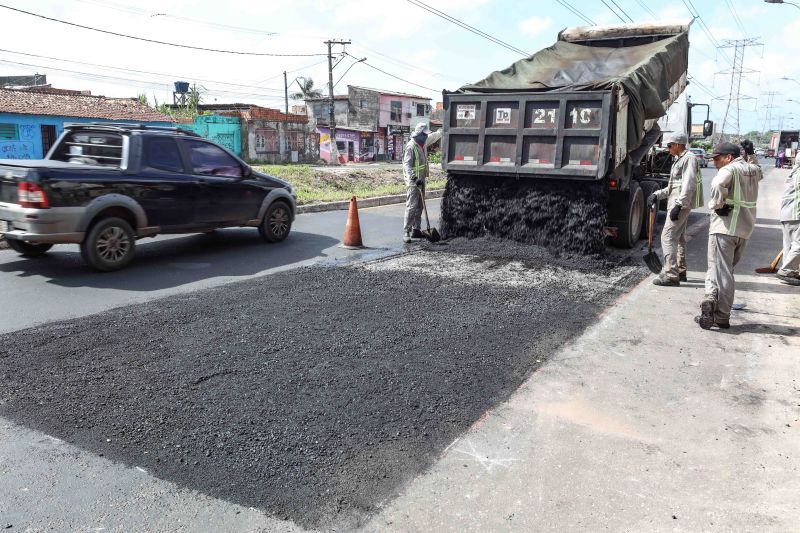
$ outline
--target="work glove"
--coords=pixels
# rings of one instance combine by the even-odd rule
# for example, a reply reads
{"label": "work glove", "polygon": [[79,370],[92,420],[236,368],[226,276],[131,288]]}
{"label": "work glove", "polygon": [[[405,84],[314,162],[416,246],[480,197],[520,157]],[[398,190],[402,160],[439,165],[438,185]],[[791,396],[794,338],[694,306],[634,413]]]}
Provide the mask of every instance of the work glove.
{"label": "work glove", "polygon": [[715,210],[715,212],[718,216],[723,217],[727,216],[730,212],[731,208],[731,206],[727,204],[724,205],[724,206],[720,208]]}
{"label": "work glove", "polygon": [[680,213],[683,207],[679,205],[675,205],[670,211],[669,213],[669,217],[671,221],[675,222],[679,219]]}
{"label": "work glove", "polygon": [[658,201],[657,194],[653,193],[648,196],[647,201],[649,206],[650,205],[654,210],[658,203]]}

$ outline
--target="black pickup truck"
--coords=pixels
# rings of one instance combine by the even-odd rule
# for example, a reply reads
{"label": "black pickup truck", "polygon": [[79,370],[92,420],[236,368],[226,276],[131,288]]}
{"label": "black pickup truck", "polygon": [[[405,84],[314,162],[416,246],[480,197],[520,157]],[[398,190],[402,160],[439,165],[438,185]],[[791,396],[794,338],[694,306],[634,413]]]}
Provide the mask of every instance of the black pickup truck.
{"label": "black pickup truck", "polygon": [[0,235],[4,235],[10,247],[26,257],[41,256],[57,243],[79,243],[84,261],[99,271],[110,271],[125,267],[134,257],[136,239],[163,234],[202,233],[219,228],[248,226],[257,228],[262,239],[268,242],[283,241],[288,235],[297,210],[292,186],[277,178],[259,173],[223,147],[184,130],[131,124],[89,123],[69,124],[44,159],[30,161],[0,160]]}

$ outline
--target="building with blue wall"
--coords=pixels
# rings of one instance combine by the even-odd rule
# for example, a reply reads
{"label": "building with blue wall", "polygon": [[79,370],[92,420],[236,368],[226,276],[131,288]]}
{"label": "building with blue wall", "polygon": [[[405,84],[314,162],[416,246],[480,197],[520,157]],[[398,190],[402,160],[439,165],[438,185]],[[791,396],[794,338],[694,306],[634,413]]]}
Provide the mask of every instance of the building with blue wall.
{"label": "building with blue wall", "polygon": [[42,159],[62,131],[66,123],[110,122],[153,125],[154,126],[173,126],[170,118],[157,112],[137,99],[127,98],[109,98],[84,94],[77,91],[69,91],[53,89],[19,90],[0,89],[0,159]]}

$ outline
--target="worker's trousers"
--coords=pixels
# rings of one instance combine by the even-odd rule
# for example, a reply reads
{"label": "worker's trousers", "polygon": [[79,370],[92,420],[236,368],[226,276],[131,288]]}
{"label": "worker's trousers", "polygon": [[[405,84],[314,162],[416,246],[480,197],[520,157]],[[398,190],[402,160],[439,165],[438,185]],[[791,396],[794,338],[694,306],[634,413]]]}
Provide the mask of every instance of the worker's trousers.
{"label": "worker's trousers", "polygon": [[783,242],[783,261],[781,265],[781,270],[785,270],[797,272],[800,270],[800,221],[782,222]]}
{"label": "worker's trousers", "polygon": [[678,280],[680,275],[686,272],[686,233],[689,217],[691,210],[686,208],[681,210],[677,221],[672,221],[668,214],[662,231],[661,240],[662,249],[664,257],[664,262],[662,271],[663,275],[672,280]]}
{"label": "worker's trousers", "polygon": [[418,186],[412,185],[407,186],[407,195],[404,222],[404,231],[409,232],[415,229],[420,229],[421,225],[421,218],[423,207],[422,201],[420,195],[420,189],[424,195],[425,189],[425,185],[424,181],[420,181]]}
{"label": "worker's trousers", "polygon": [[739,237],[723,234],[709,234],[707,259],[708,267],[705,282],[705,298],[715,301],[715,321],[728,321],[734,298],[735,289],[734,270],[742,256],[747,244],[747,240]]}

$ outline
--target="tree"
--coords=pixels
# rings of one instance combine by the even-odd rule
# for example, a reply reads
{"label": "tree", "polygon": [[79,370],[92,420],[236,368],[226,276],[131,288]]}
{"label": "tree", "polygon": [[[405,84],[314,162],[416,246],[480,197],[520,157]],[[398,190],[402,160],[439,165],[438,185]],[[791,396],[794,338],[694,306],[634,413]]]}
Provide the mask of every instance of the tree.
{"label": "tree", "polygon": [[318,98],[323,95],[321,90],[314,88],[314,81],[310,78],[299,77],[295,79],[295,81],[300,89],[300,91],[292,94],[289,96],[294,100],[304,100],[310,98]]}

